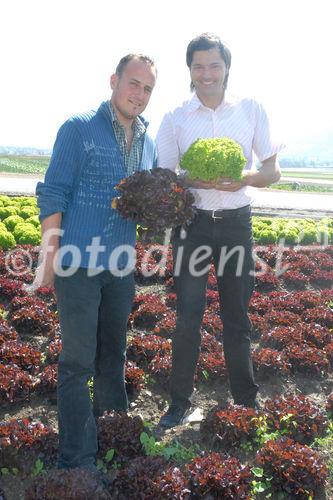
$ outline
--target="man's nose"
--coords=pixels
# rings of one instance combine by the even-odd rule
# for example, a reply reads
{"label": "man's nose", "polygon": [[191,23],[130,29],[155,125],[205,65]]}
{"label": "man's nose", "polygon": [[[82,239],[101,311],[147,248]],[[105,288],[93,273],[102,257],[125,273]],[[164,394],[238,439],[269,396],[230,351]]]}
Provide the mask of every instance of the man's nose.
{"label": "man's nose", "polygon": [[207,80],[210,80],[211,78],[211,70],[209,68],[205,68],[204,70],[203,68],[203,78]]}
{"label": "man's nose", "polygon": [[144,97],[144,87],[142,87],[138,86],[135,91],[135,94],[137,98],[143,99]]}

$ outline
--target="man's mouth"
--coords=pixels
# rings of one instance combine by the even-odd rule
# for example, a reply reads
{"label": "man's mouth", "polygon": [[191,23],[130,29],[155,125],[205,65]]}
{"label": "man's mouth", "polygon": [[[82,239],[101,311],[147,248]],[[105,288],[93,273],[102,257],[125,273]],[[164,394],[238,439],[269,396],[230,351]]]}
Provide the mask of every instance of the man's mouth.
{"label": "man's mouth", "polygon": [[130,103],[137,107],[140,107],[142,105],[141,102],[133,101],[134,100],[129,100]]}

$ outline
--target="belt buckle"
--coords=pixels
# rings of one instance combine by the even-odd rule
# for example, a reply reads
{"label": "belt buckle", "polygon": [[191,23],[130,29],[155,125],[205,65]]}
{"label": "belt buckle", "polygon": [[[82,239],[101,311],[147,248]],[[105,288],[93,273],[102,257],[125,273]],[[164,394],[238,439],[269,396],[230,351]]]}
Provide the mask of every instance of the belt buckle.
{"label": "belt buckle", "polygon": [[217,219],[223,219],[223,215],[219,217],[220,216],[215,216],[215,212],[219,211],[217,210],[212,210],[212,217],[215,221],[215,219],[219,220]]}

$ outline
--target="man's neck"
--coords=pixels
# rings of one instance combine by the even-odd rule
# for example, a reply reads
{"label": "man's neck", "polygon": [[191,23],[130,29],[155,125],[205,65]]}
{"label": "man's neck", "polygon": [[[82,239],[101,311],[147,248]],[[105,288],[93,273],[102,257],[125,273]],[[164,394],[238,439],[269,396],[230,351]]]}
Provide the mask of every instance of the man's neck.
{"label": "man's neck", "polygon": [[115,114],[119,123],[127,130],[131,130],[135,119],[130,119],[123,116],[117,109],[112,102],[112,100],[110,100],[110,104],[112,107],[113,111]]}
{"label": "man's neck", "polygon": [[224,93],[223,91],[222,95],[216,96],[201,96],[197,94],[198,99],[199,99],[204,106],[214,110],[221,104],[224,98]]}

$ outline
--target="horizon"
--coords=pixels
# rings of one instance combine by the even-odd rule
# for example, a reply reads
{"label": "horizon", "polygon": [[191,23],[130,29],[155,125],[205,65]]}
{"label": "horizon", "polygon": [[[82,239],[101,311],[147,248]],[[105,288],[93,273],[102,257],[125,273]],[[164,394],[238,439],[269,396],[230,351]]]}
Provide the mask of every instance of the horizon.
{"label": "horizon", "polygon": [[[311,136],[304,136],[304,140],[299,139],[299,138],[289,142],[286,148],[279,153],[279,157],[284,157],[289,154],[291,156],[299,156],[301,153],[294,153],[293,150],[296,147],[310,148],[313,145],[308,142],[313,141],[319,140],[324,138],[328,135],[333,137],[333,125],[332,127],[324,129],[320,132],[313,133]],[[43,151],[47,151],[51,154],[52,153],[53,145],[44,147],[42,146],[31,145],[13,144],[4,144],[0,143],[0,148],[9,149],[11,148],[16,149],[30,149]],[[330,138],[327,139],[327,144],[330,143]],[[7,154],[0,152],[0,156]],[[306,155],[304,152],[304,158]],[[333,162],[333,155],[332,160]]]}

